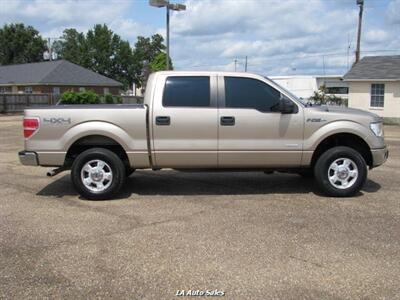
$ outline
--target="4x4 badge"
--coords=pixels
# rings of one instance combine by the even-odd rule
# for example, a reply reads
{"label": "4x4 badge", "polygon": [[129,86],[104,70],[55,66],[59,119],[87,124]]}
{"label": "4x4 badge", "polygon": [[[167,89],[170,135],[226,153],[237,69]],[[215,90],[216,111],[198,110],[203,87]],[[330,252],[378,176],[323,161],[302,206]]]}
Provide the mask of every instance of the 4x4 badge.
{"label": "4x4 badge", "polygon": [[54,117],[52,118],[43,118],[43,122],[47,124],[57,125],[70,124],[71,124],[71,118],[58,118]]}

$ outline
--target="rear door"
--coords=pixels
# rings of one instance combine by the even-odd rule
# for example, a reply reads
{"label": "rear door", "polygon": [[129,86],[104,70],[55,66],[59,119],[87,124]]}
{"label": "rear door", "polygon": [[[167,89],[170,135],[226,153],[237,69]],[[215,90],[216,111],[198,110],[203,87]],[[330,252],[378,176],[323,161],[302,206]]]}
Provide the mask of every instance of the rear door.
{"label": "rear door", "polygon": [[156,167],[187,168],[197,167],[212,168],[217,168],[217,151],[218,117],[216,91],[217,76],[181,75],[163,75],[158,76],[157,82],[157,86],[163,86],[155,91],[152,116],[153,144],[155,163]]}
{"label": "rear door", "polygon": [[220,105],[219,110],[219,127],[218,132],[219,136],[218,159],[220,168],[233,167],[266,168],[271,167],[296,167],[301,165],[303,137],[303,111],[296,102],[296,112],[289,114],[283,114],[279,112],[279,104],[281,97],[287,97],[267,82],[260,79],[232,76],[221,76],[218,80]]}

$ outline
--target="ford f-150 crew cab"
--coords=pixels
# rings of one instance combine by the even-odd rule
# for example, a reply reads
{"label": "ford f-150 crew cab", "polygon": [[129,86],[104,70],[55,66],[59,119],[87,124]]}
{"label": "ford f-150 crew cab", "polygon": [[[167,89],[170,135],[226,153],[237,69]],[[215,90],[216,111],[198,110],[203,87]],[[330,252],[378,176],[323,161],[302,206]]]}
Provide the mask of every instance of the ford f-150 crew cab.
{"label": "ford f-150 crew cab", "polygon": [[248,73],[162,71],[149,76],[143,105],[62,105],[33,109],[26,109],[23,123],[25,140],[25,150],[19,153],[20,161],[26,165],[54,166],[59,168],[49,173],[52,175],[62,170],[71,169],[71,179],[74,186],[84,198],[103,199],[114,197],[128,176],[136,169],[149,169],[157,170],[162,168],[216,170],[259,170],[267,173],[274,170],[306,174],[311,173],[324,193],[331,196],[352,196],[361,189],[366,180],[368,170],[384,163],[389,155],[384,141],[382,119],[376,115],[360,110],[331,106],[307,106],[290,93],[266,77]]}

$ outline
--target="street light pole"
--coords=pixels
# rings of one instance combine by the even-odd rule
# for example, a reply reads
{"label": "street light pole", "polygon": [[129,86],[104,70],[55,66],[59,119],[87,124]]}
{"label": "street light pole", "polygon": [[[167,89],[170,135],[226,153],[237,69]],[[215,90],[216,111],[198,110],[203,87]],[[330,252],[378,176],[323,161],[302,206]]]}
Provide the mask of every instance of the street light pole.
{"label": "street light pole", "polygon": [[150,6],[159,7],[157,8],[166,7],[166,54],[167,58],[166,65],[166,69],[168,70],[170,69],[170,65],[169,58],[170,58],[169,54],[170,50],[169,48],[170,40],[169,35],[170,37],[170,28],[169,30],[170,24],[169,26],[170,20],[170,10],[179,11],[181,11],[186,10],[186,6],[181,4],[173,4],[166,0],[149,0],[149,2]]}

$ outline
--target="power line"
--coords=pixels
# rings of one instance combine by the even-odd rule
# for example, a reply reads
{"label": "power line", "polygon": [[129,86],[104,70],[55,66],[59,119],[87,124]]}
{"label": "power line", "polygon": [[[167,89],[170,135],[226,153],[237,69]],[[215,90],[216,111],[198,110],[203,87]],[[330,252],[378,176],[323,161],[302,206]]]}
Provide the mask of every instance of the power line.
{"label": "power line", "polygon": [[[247,66],[256,66],[261,65],[265,62],[274,61],[288,61],[292,60],[292,62],[298,60],[302,60],[312,58],[324,57],[324,59],[327,58],[337,56],[343,56],[343,58],[347,58],[347,51],[346,52],[342,52],[320,53],[316,53],[312,54],[293,57],[288,57],[266,58],[262,60],[264,61],[257,63],[251,63],[247,62]],[[381,53],[394,52],[400,52],[400,49],[377,49],[375,50],[364,50],[360,52],[364,54],[369,53],[378,53],[383,52]],[[220,67],[225,66],[230,63],[227,61],[226,63],[204,64],[197,64],[188,67],[190,68],[205,67]],[[242,64],[236,57],[233,62],[237,61],[236,62],[236,66]],[[245,60],[246,56],[242,57],[238,57]]]}

